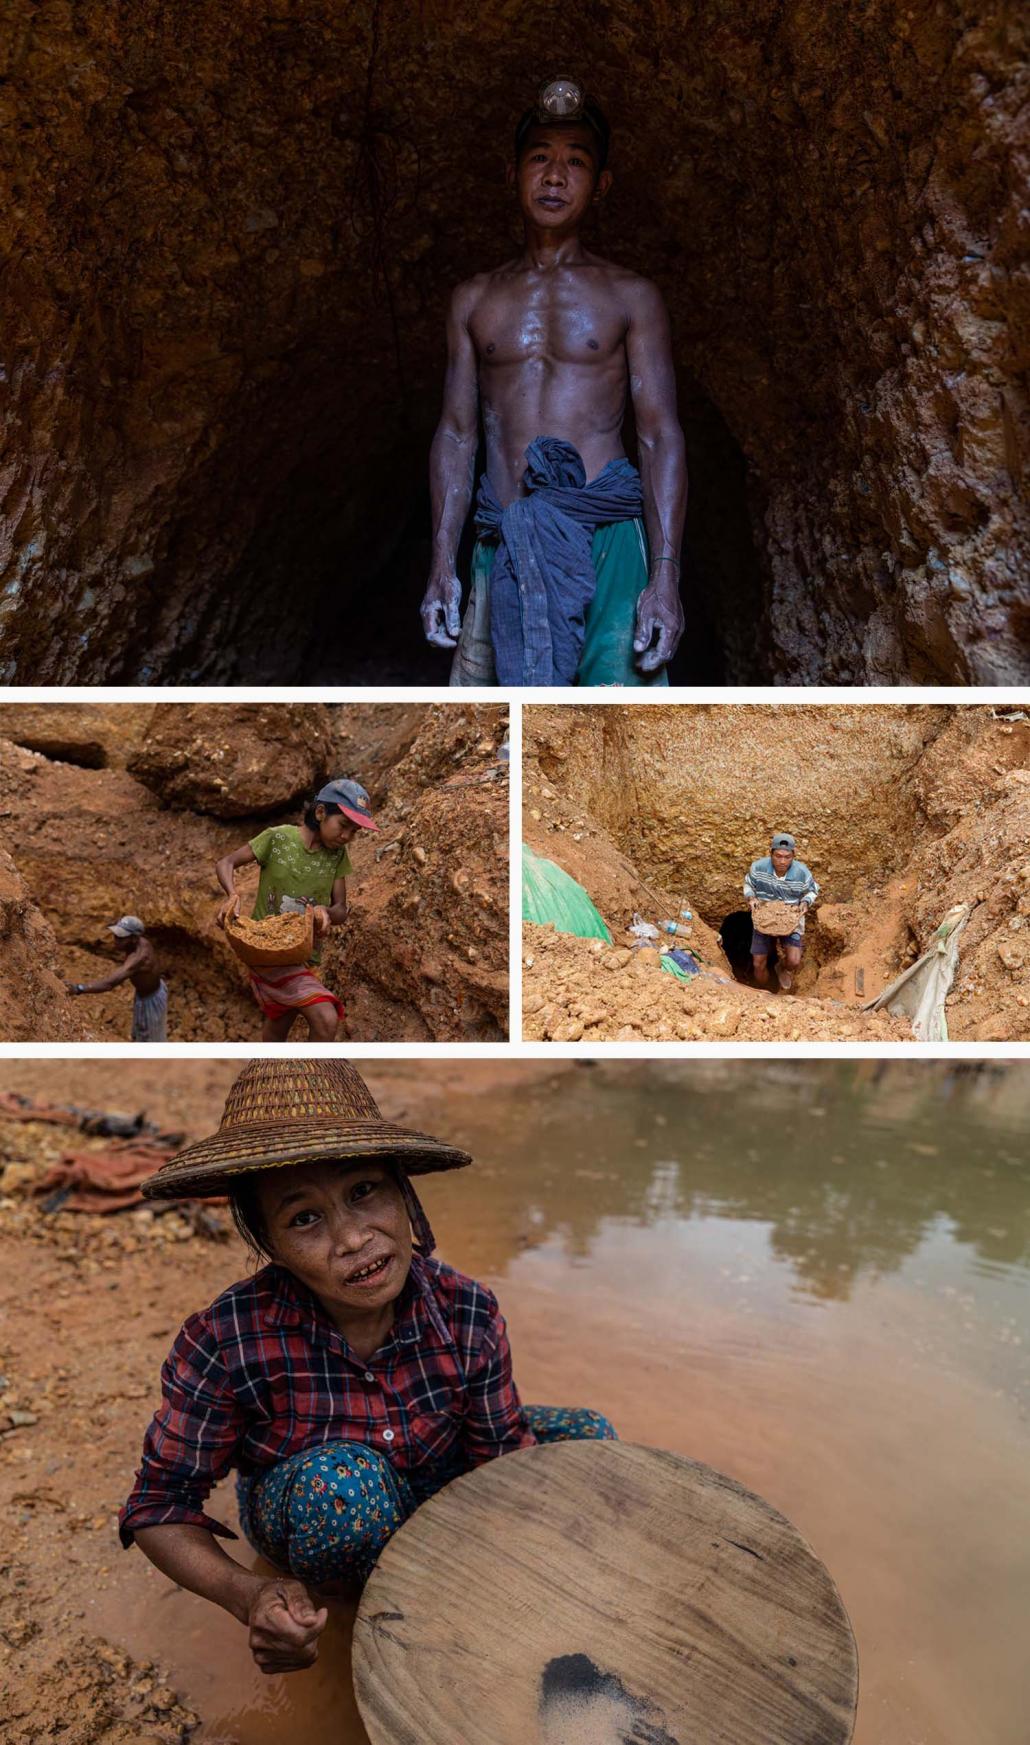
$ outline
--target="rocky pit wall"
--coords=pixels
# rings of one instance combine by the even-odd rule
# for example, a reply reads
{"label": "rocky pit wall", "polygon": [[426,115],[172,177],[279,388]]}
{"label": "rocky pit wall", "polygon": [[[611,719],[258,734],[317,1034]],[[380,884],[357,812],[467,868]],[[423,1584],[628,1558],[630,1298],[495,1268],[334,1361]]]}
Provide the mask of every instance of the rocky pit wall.
{"label": "rocky pit wall", "polygon": [[447,662],[419,645],[416,609],[426,570],[425,458],[440,399],[444,306],[454,283],[510,255],[518,226],[502,177],[513,118],[546,75],[574,68],[611,109],[616,183],[593,236],[596,248],[656,278],[670,304],[694,486],[689,533],[692,646],[712,682],[1009,682],[1028,674],[1024,521],[1017,506],[1030,444],[1026,388],[1030,308],[1025,212],[1026,11],[1012,0],[986,0],[975,15],[935,0],[868,0],[842,9],[811,0],[567,0],[567,5],[375,0],[209,0],[184,10],[148,0],[23,7],[6,38],[2,108],[7,195],[0,212],[7,447],[0,494],[0,680],[25,683],[287,681],[320,666],[342,682],[445,675]]}
{"label": "rocky pit wall", "polygon": [[[925,949],[948,908],[963,901],[974,909],[961,939],[959,971],[947,1007],[949,1034],[960,1041],[1030,1039],[1030,723],[978,706],[754,706],[720,707],[657,705],[645,708],[535,708],[525,711],[524,835],[532,848],[555,861],[586,887],[613,931],[612,950],[533,927],[525,928],[524,1031],[527,1039],[905,1039],[907,1023],[859,1010]],[[631,960],[627,930],[635,909],[654,922],[693,909],[691,940],[706,966],[731,977],[717,934],[724,916],[743,907],[742,876],[777,828],[792,830],[821,887],[795,995],[784,996],[733,980],[677,982],[648,954]]]}
{"label": "rocky pit wall", "polygon": [[[9,1040],[127,1040],[131,1017],[130,990],[77,998],[67,995],[62,980],[92,980],[109,973],[116,960],[101,949],[107,924],[125,911],[144,915],[169,983],[170,1040],[248,1040],[260,1034],[260,1014],[248,991],[246,973],[214,921],[219,897],[214,862],[269,823],[298,821],[298,798],[341,768],[366,782],[382,829],[354,844],[349,921],[332,940],[323,965],[327,983],[343,997],[348,1015],[341,1034],[356,1040],[495,1040],[507,1027],[507,765],[498,757],[507,719],[495,706],[165,705],[153,707],[98,705],[64,714],[65,706],[0,705],[0,803],[8,852],[0,864],[0,1039]],[[97,768],[44,756],[15,741],[14,736],[61,747],[67,759],[99,745],[107,767]],[[255,867],[237,879],[245,894],[257,886]]]}

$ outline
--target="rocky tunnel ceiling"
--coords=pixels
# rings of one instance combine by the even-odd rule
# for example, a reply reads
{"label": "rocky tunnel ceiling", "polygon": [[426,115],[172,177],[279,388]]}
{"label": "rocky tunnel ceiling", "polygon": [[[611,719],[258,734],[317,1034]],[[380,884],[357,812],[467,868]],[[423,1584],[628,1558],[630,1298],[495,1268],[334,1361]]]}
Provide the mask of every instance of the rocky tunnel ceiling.
{"label": "rocky tunnel ceiling", "polygon": [[155,0],[23,0],[9,31],[2,101],[8,192],[1,209],[4,448],[0,472],[0,675],[6,682],[391,681],[443,679],[447,660],[421,647],[416,612],[426,565],[426,449],[439,404],[444,303],[453,283],[511,252],[517,231],[502,172],[513,117],[545,75],[566,67],[582,75],[611,110],[616,183],[594,245],[656,277],[670,303],[694,482],[685,677],[721,682],[999,682],[1026,676],[1030,607],[1021,582],[1018,495],[1030,444],[1026,394],[1030,306],[1017,113],[1025,53],[1014,5],[765,0],[595,1],[431,0],[201,0],[173,9]]}

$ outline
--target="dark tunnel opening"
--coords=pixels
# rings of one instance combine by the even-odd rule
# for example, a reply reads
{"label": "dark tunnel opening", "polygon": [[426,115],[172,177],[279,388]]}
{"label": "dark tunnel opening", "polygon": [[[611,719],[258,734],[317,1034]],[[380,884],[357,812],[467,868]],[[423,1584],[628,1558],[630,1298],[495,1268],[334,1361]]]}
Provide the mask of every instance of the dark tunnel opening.
{"label": "dark tunnel opening", "polygon": [[1022,331],[1016,55],[993,0],[976,31],[929,0],[880,0],[843,18],[800,5],[695,4],[688,23],[658,4],[594,6],[571,0],[561,16],[533,0],[499,22],[480,7],[304,0],[254,13],[219,0],[178,11],[140,0],[131,40],[96,7],[30,9],[10,90],[13,182],[0,302],[9,343],[2,388],[11,459],[0,507],[0,678],[12,683],[442,683],[449,659],[424,645],[417,613],[426,573],[428,447],[441,400],[445,304],[453,286],[517,253],[520,223],[504,178],[514,118],[562,60],[605,100],[614,129],[613,190],[590,220],[587,248],[655,281],[669,305],[692,484],[685,553],[686,636],[671,676],[680,683],[997,683],[1026,675],[1024,525],[1019,485],[1027,470],[1025,382],[1010,334]]}
{"label": "dark tunnel opening", "polygon": [[[755,985],[750,947],[753,930],[752,917],[749,910],[735,910],[724,917],[718,929],[720,939],[727,959],[736,979],[748,985]],[[770,969],[775,962],[777,954],[774,942],[770,952]]]}
{"label": "dark tunnel opening", "polygon": [[[684,542],[682,590],[687,628],[668,673],[672,684],[719,685],[759,682],[766,676],[760,627],[763,614],[763,583],[749,515],[747,467],[742,453],[716,407],[689,377],[680,385],[680,415],[686,438],[690,493]],[[347,547],[333,544],[330,529],[323,560],[326,567],[318,634],[303,663],[304,682],[319,684],[446,684],[452,656],[429,647],[422,636],[419,609],[430,567],[431,537],[427,438],[421,447],[407,451],[406,490],[399,495],[397,522],[379,540],[355,553],[358,570],[369,579],[349,595],[341,597],[340,580],[347,572]],[[474,535],[470,514],[461,543],[458,566],[466,597]],[[625,433],[628,452],[636,459],[631,418]]]}

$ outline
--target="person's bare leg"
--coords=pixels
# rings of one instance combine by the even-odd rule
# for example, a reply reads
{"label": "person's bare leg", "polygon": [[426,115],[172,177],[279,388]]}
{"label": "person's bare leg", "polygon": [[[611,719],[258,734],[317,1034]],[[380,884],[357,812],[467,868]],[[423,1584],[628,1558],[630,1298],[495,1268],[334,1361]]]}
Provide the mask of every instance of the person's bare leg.
{"label": "person's bare leg", "polygon": [[296,1014],[291,1012],[280,1018],[274,1019],[265,1017],[261,1034],[261,1040],[267,1042],[282,1042],[288,1039],[289,1033],[295,1018]]}
{"label": "person's bare leg", "polygon": [[335,1041],[338,1021],[336,1008],[328,1002],[321,1002],[305,1009],[304,1015],[307,1021],[310,1041],[324,1043]]}
{"label": "person's bare leg", "polygon": [[752,955],[754,976],[757,983],[762,986],[768,985],[768,955]]}
{"label": "person's bare leg", "polygon": [[801,947],[787,944],[783,949],[786,963],[777,966],[777,978],[782,991],[789,991],[793,988],[794,975],[801,963],[802,953]]}

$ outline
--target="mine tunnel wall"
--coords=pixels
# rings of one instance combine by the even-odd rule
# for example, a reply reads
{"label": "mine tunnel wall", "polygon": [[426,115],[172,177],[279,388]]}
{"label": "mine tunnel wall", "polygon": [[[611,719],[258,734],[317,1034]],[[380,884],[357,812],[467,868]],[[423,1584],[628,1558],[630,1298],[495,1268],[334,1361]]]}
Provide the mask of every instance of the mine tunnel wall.
{"label": "mine tunnel wall", "polygon": [[716,682],[1003,681],[1025,675],[1029,611],[1021,595],[1019,489],[1027,464],[1027,279],[1021,274],[1019,80],[1025,15],[1007,0],[988,0],[974,22],[930,0],[876,0],[840,10],[812,0],[645,0],[490,8],[464,0],[200,4],[171,10],[156,0],[84,0],[82,5],[25,8],[7,43],[5,159],[12,192],[0,220],[7,269],[0,294],[10,461],[0,498],[0,678],[28,683],[302,678],[328,630],[338,676],[374,677],[377,642],[418,606],[419,565],[397,548],[397,528],[413,516],[441,391],[443,310],[456,282],[511,255],[518,229],[502,175],[514,114],[561,62],[577,71],[610,108],[616,182],[591,239],[597,249],[654,277],[668,298],[699,495],[688,545],[688,587],[698,594],[687,658]]}

